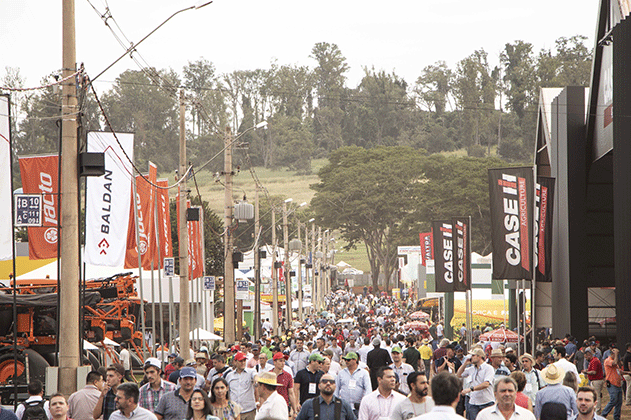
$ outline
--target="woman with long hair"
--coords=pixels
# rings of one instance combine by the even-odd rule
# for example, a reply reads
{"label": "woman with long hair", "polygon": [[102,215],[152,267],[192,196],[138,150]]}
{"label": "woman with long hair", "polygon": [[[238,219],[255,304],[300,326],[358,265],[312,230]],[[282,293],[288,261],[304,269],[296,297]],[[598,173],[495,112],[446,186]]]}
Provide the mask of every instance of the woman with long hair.
{"label": "woman with long hair", "polygon": [[199,389],[195,389],[192,394],[189,403],[186,420],[217,420],[219,419],[211,414],[211,404],[210,400],[207,395],[203,390]]}
{"label": "woman with long hair", "polygon": [[211,414],[225,420],[240,420],[241,406],[231,401],[229,397],[229,386],[227,382],[224,378],[220,377],[214,380],[211,386],[210,409]]}

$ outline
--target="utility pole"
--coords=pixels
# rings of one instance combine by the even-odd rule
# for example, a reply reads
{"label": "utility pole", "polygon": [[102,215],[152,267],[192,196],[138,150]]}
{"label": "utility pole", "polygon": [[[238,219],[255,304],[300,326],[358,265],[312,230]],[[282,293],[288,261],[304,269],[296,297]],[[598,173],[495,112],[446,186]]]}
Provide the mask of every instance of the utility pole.
{"label": "utility pole", "polygon": [[235,340],[235,288],[233,258],[233,241],[231,229],[233,213],[232,182],[232,144],[233,140],[230,128],[226,127],[224,138],[224,173],[225,177],[224,216],[224,229],[225,234],[224,243],[225,262],[224,269],[224,341],[230,346],[234,344]]}
{"label": "utility pole", "polygon": [[[322,301],[322,280],[323,276],[322,269],[322,259],[321,255],[318,259],[318,274],[316,282],[317,290],[317,301],[318,309],[322,308],[321,307]],[[322,234],[322,228],[318,226],[318,242],[317,246],[319,254],[322,255],[322,247],[323,243]]]}
{"label": "utility pole", "polygon": [[283,229],[284,251],[284,266],[285,286],[286,308],[286,327],[288,332],[291,328],[292,301],[291,296],[291,277],[290,273],[291,269],[289,258],[288,224],[287,219],[287,200],[285,200],[283,204]]}
{"label": "utility pole", "polygon": [[[59,346],[59,391],[68,396],[77,390],[76,370],[80,364],[80,333],[83,329],[80,323],[79,281],[80,277],[79,246],[78,144],[77,133],[77,103],[75,79],[71,77],[62,84],[62,118],[60,226],[60,263],[59,296],[62,303],[59,309],[59,342],[64,344]],[[75,10],[74,0],[62,0],[62,77],[68,77],[76,71]]]}
{"label": "utility pole", "polygon": [[315,283],[316,261],[315,252],[316,248],[315,229],[315,223],[312,223],[311,232],[311,261],[312,269],[311,267],[312,272],[311,279],[311,294],[312,308],[315,312],[317,309],[317,300]]}
{"label": "utility pole", "polygon": [[272,271],[271,275],[272,279],[272,292],[273,296],[272,313],[272,318],[273,330],[274,334],[279,334],[278,327],[279,324],[278,319],[278,272],[276,268],[276,211],[272,205],[272,244],[273,248],[272,255]]}
{"label": "utility pole", "polygon": [[260,249],[259,240],[260,234],[259,205],[259,187],[256,185],[255,194],[255,225],[254,232],[255,236],[254,257],[255,285],[254,314],[254,329],[253,334],[255,342],[261,338],[260,330],[261,328],[261,308],[260,287],[261,283],[260,268]]}
{"label": "utility pole", "polygon": [[[298,297],[298,319],[301,323],[303,319],[302,311],[303,309],[302,300],[303,296],[302,289],[302,265],[301,260],[302,242],[300,248],[298,252],[298,266],[297,275]],[[298,227],[297,232],[298,237],[297,238],[300,243],[301,230],[300,221],[301,220],[297,220]]]}
{"label": "utility pole", "polygon": [[180,90],[179,142],[179,173],[181,180],[179,191],[179,259],[180,281],[180,297],[179,310],[180,314],[179,325],[180,347],[180,354],[187,358],[190,352],[189,338],[190,326],[189,286],[188,273],[188,234],[186,214],[187,204],[187,187],[186,172],[187,168],[186,153],[185,120],[185,100],[184,91]]}

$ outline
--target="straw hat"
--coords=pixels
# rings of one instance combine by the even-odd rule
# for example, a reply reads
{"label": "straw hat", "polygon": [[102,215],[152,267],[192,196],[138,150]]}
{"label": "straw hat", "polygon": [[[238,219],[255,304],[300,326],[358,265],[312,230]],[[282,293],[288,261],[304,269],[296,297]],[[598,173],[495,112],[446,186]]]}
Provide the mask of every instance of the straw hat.
{"label": "straw hat", "polygon": [[559,367],[554,364],[551,364],[542,370],[541,375],[544,381],[549,384],[557,384],[562,382],[565,375],[565,370]]}
{"label": "straw hat", "polygon": [[256,378],[257,382],[269,385],[275,386],[279,386],[282,384],[277,383],[277,375],[272,372],[263,372]]}
{"label": "straw hat", "polygon": [[528,353],[525,353],[520,357],[520,361],[523,361],[523,359],[529,359],[534,365],[536,362],[532,355]]}
{"label": "straw hat", "polygon": [[504,357],[504,355],[500,349],[493,349],[491,352],[490,357]]}

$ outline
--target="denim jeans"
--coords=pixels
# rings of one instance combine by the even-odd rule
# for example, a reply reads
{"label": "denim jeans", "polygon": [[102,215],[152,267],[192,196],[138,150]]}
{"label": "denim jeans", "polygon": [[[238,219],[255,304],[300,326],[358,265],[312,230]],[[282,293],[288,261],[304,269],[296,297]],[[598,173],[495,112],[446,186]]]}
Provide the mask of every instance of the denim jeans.
{"label": "denim jeans", "polygon": [[601,413],[602,417],[606,417],[610,413],[613,408],[614,411],[614,420],[620,420],[621,412],[621,407],[623,402],[623,398],[622,387],[617,387],[613,385],[609,385],[607,388],[609,393],[610,399],[608,403],[605,407]]}
{"label": "denim jeans", "polygon": [[485,408],[494,405],[494,402],[489,402],[489,403],[481,405],[475,405],[469,404],[467,410],[466,416],[467,420],[476,420],[478,413],[484,409]]}

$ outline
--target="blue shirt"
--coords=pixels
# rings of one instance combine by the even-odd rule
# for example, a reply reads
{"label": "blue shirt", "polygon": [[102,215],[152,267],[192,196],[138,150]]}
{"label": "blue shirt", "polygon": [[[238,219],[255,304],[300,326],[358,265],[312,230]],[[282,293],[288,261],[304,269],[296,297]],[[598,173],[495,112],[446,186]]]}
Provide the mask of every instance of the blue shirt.
{"label": "blue shirt", "polygon": [[[316,397],[308,400],[303,405],[296,419],[297,420],[305,420],[314,419],[315,415],[313,405],[316,401],[320,406],[320,419],[325,420],[334,420],[335,406],[333,398],[328,405],[320,395]],[[340,420],[356,420],[356,417],[350,404],[346,401],[342,399],[341,413]]]}
{"label": "blue shirt", "polygon": [[534,412],[536,419],[540,418],[541,410],[543,406],[546,402],[555,402],[564,404],[567,409],[567,419],[569,420],[573,418],[575,413],[578,413],[576,401],[576,395],[572,388],[560,384],[553,384],[541,389],[536,395],[536,404],[534,408]]}
{"label": "blue shirt", "polygon": [[372,387],[370,377],[366,370],[358,368],[351,374],[348,368],[346,368],[339,372],[336,378],[336,385],[335,396],[351,404],[360,403],[363,397],[371,393],[372,391]]}

